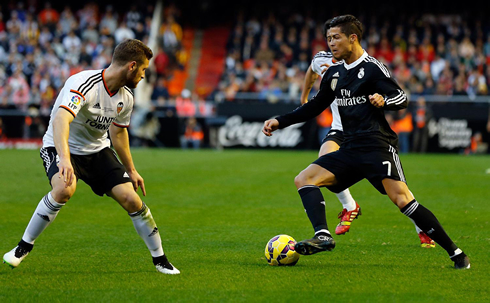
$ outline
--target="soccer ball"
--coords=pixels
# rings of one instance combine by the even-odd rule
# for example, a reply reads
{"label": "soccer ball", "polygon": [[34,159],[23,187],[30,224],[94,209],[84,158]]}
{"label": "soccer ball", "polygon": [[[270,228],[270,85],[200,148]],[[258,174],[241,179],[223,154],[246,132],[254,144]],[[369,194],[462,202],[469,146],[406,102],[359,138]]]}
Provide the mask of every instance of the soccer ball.
{"label": "soccer ball", "polygon": [[270,265],[275,266],[282,266],[284,265],[291,266],[295,265],[298,261],[300,256],[295,250],[294,246],[296,242],[291,236],[283,234],[276,236],[269,240],[265,248],[265,255],[266,259]]}

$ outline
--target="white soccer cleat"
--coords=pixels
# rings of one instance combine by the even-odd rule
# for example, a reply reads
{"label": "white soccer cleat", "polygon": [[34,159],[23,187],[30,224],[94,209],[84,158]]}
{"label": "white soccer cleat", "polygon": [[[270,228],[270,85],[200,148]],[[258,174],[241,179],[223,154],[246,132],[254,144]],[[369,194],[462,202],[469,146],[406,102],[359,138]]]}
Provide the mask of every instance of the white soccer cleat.
{"label": "white soccer cleat", "polygon": [[165,274],[169,274],[173,275],[180,274],[180,271],[173,266],[168,260],[166,256],[167,255],[163,255],[158,257],[153,257],[153,263],[158,271]]}
{"label": "white soccer cleat", "polygon": [[173,275],[180,274],[180,271],[171,264],[172,263],[167,262],[166,264],[159,264],[155,265],[156,269],[161,273]]}
{"label": "white soccer cleat", "polygon": [[16,246],[15,248],[5,254],[4,253],[3,259],[4,263],[8,264],[10,267],[15,268],[18,266],[29,253],[30,252],[20,246]]}

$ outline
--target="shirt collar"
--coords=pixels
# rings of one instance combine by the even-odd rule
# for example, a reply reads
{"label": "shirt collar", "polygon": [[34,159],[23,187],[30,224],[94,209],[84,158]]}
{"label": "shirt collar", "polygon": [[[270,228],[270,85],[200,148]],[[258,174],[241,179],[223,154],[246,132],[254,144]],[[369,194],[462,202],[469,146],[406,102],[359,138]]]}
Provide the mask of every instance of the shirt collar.
{"label": "shirt collar", "polygon": [[366,51],[364,50],[363,49],[363,54],[355,61],[350,64],[345,63],[345,59],[344,62],[344,67],[348,70],[353,68],[360,64],[368,55]]}

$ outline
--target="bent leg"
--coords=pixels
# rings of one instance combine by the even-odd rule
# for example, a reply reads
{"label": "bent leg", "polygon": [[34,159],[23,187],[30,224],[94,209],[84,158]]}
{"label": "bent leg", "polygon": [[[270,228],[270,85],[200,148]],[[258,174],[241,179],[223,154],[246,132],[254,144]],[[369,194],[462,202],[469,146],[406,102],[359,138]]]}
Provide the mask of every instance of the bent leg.
{"label": "bent leg", "polygon": [[405,183],[403,182],[390,179],[383,179],[383,185],[389,197],[399,208],[402,213],[414,221],[419,228],[428,235],[443,248],[446,250],[450,257],[460,254],[462,252],[454,243],[447,234],[433,213],[415,200],[412,194]]}
{"label": "bent leg", "polygon": [[319,187],[321,186],[332,185],[336,183],[335,176],[329,171],[315,164],[311,164],[295,178],[295,183],[302,200],[304,208],[316,234],[323,233],[330,235],[326,219],[325,208],[325,202],[323,196]]}
{"label": "bent leg", "polygon": [[61,208],[72,196],[76,189],[76,182],[73,182],[69,187],[65,187],[65,182],[59,177],[59,173],[57,173],[51,178],[52,191],[43,197],[39,203],[23,235],[22,240],[27,243],[33,244],[40,234],[53,222]]}
{"label": "bent leg", "polygon": [[150,210],[133,189],[132,183],[127,182],[115,186],[108,194],[111,197],[119,203],[128,213],[137,232],[144,241],[152,256],[153,257],[159,257],[164,255],[159,232]]}
{"label": "bent leg", "polygon": [[[351,211],[356,210],[357,206],[355,201],[350,192],[348,188],[343,191],[339,193],[336,193],[336,195],[343,207],[347,211]],[[326,141],[321,147],[319,153],[319,157],[320,157],[326,154],[339,150],[340,146],[334,141]]]}

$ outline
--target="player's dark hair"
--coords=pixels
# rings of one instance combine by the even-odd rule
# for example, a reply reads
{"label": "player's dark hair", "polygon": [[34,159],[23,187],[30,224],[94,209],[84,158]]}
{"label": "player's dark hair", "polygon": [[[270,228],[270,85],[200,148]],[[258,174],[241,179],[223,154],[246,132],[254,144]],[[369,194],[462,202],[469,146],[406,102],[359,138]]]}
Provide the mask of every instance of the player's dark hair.
{"label": "player's dark hair", "polygon": [[145,58],[149,60],[153,57],[153,53],[151,49],[139,40],[135,39],[127,39],[117,45],[114,51],[113,57],[112,61],[119,65],[124,65],[129,62],[135,61],[139,64],[143,64]]}
{"label": "player's dark hair", "polygon": [[342,33],[344,33],[348,38],[351,34],[355,34],[358,38],[359,43],[362,39],[363,31],[363,25],[355,16],[351,15],[342,15],[333,18],[326,21],[324,25],[324,37],[329,29],[335,27],[339,27]]}

